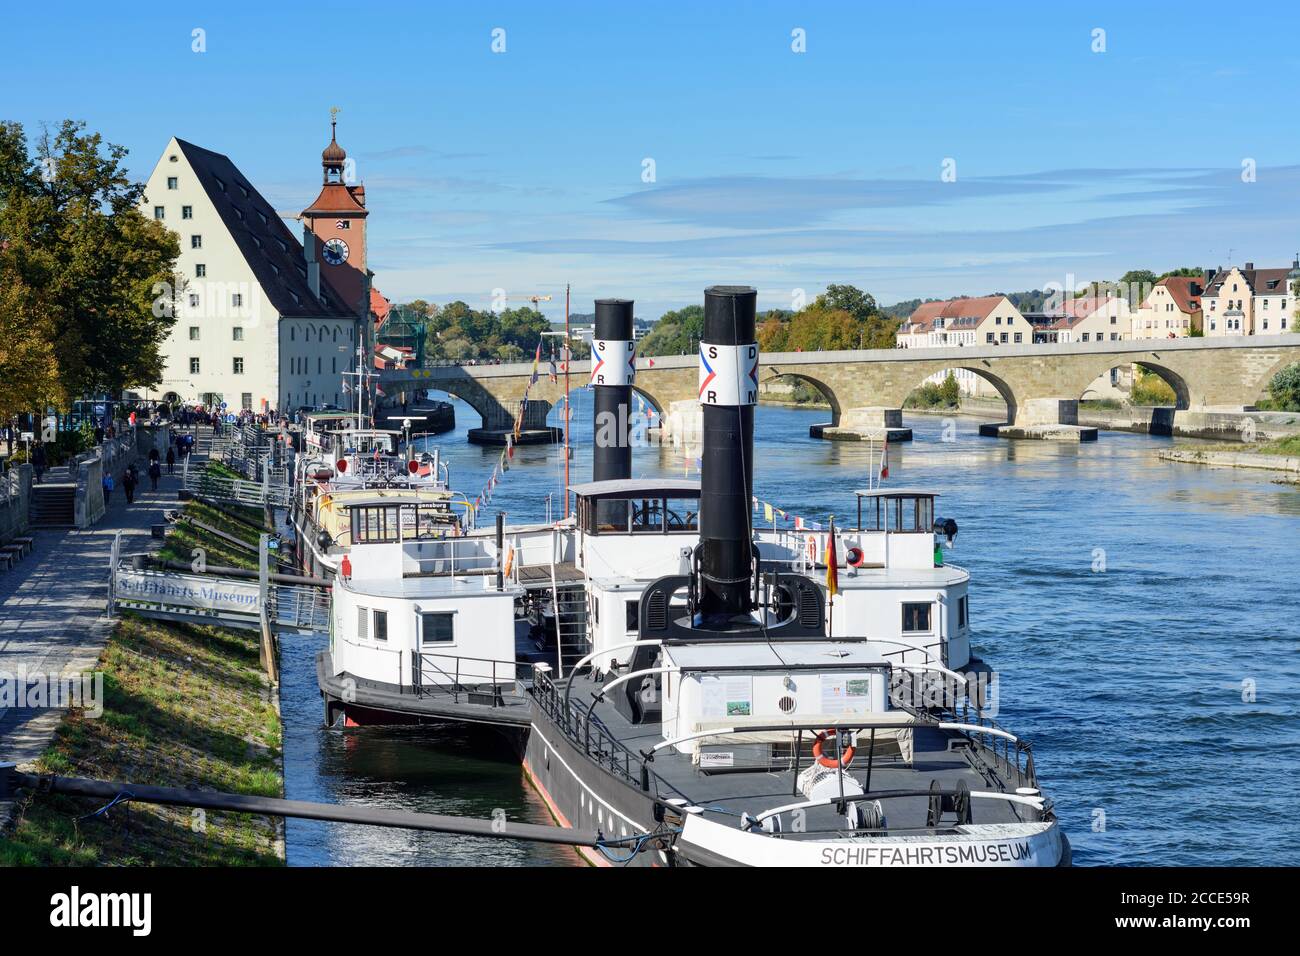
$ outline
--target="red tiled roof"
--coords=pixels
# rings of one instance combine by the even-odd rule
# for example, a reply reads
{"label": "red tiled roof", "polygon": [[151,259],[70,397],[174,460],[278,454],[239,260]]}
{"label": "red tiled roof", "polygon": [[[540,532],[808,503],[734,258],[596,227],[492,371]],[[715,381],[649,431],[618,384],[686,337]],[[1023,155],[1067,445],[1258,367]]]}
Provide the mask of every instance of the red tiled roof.
{"label": "red tiled roof", "polygon": [[1183,276],[1171,276],[1160,280],[1156,283],[1157,287],[1164,286],[1180,311],[1186,314],[1191,314],[1201,310],[1200,296],[1203,292],[1201,281],[1198,277]]}
{"label": "red tiled roof", "polygon": [[933,329],[935,319],[940,318],[948,319],[969,318],[980,320],[986,317],[1004,300],[1005,296],[987,296],[974,298],[964,298],[924,303],[917,308],[900,330],[912,333],[926,332]]}
{"label": "red tiled roof", "polygon": [[383,324],[387,317],[391,308],[391,303],[379,291],[372,283],[370,290],[370,301],[369,305],[370,311],[375,320],[375,324],[376,328]]}

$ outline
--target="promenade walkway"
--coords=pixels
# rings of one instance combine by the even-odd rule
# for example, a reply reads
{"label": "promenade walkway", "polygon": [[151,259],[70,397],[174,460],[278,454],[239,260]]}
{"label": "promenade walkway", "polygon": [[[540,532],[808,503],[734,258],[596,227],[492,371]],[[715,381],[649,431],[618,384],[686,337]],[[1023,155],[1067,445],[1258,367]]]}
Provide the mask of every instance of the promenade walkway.
{"label": "promenade walkway", "polygon": [[[110,552],[115,533],[121,530],[123,555],[154,550],[160,543],[150,537],[151,526],[163,522],[163,511],[176,508],[182,468],[178,462],[175,475],[167,475],[165,461],[158,491],[150,491],[145,458],[138,463],[142,481],[136,491],[134,504],[128,505],[120,483],[111,496],[107,513],[90,529],[34,529],[28,532],[36,541],[33,552],[7,572],[0,572],[0,674],[78,674],[93,671],[110,632],[105,612]],[[28,763],[47,749],[64,711],[53,708],[4,708],[0,701],[0,762]],[[204,428],[189,466],[201,468],[211,431]],[[0,826],[6,814],[0,805]]]}

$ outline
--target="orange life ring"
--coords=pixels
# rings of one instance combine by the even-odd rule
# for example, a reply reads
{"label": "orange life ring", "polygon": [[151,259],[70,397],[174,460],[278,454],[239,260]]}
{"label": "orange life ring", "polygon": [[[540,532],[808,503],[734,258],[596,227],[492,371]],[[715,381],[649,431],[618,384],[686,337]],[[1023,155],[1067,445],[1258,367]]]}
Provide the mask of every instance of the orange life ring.
{"label": "orange life ring", "polygon": [[855,567],[861,567],[865,561],[865,555],[862,549],[857,547],[850,547],[846,552],[846,563],[850,566]]}
{"label": "orange life ring", "polygon": [[504,563],[503,572],[505,576],[511,575],[515,553],[512,546],[507,553],[506,559]]}
{"label": "orange life ring", "polygon": [[824,767],[834,769],[838,767],[847,769],[854,758],[855,750],[853,746],[846,747],[841,753],[838,763],[834,758],[824,757],[822,753],[824,743],[836,731],[828,730],[818,734],[812,749],[813,757]]}

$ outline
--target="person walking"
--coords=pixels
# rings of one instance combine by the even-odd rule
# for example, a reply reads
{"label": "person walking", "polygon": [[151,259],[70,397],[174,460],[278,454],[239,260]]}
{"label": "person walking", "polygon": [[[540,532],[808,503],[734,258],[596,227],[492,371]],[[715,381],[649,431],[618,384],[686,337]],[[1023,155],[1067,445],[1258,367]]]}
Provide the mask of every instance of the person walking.
{"label": "person walking", "polygon": [[106,472],[101,482],[106,509],[110,502],[112,492],[114,488],[114,481],[111,474]]}
{"label": "person walking", "polygon": [[158,483],[161,476],[161,466],[156,458],[150,462],[148,469],[148,475],[150,479],[152,491],[157,491],[158,487]]}
{"label": "person walking", "polygon": [[43,443],[37,443],[33,449],[31,455],[31,462],[36,475],[36,481],[38,484],[42,482],[44,473],[48,467],[48,463]]}
{"label": "person walking", "polygon": [[134,503],[134,494],[137,482],[137,475],[134,463],[125,470],[122,483],[128,505]]}
{"label": "person walking", "polygon": [[174,474],[174,468],[176,457],[174,449],[169,443],[166,458],[167,470],[169,475]]}

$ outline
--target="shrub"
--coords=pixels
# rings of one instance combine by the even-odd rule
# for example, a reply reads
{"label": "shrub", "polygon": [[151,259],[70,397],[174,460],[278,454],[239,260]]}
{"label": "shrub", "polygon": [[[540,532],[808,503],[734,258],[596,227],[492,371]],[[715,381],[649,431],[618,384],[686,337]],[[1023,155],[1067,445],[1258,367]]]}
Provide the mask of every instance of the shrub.
{"label": "shrub", "polygon": [[1271,398],[1271,404],[1274,409],[1285,411],[1300,411],[1300,362],[1287,366],[1275,375],[1268,386]]}

